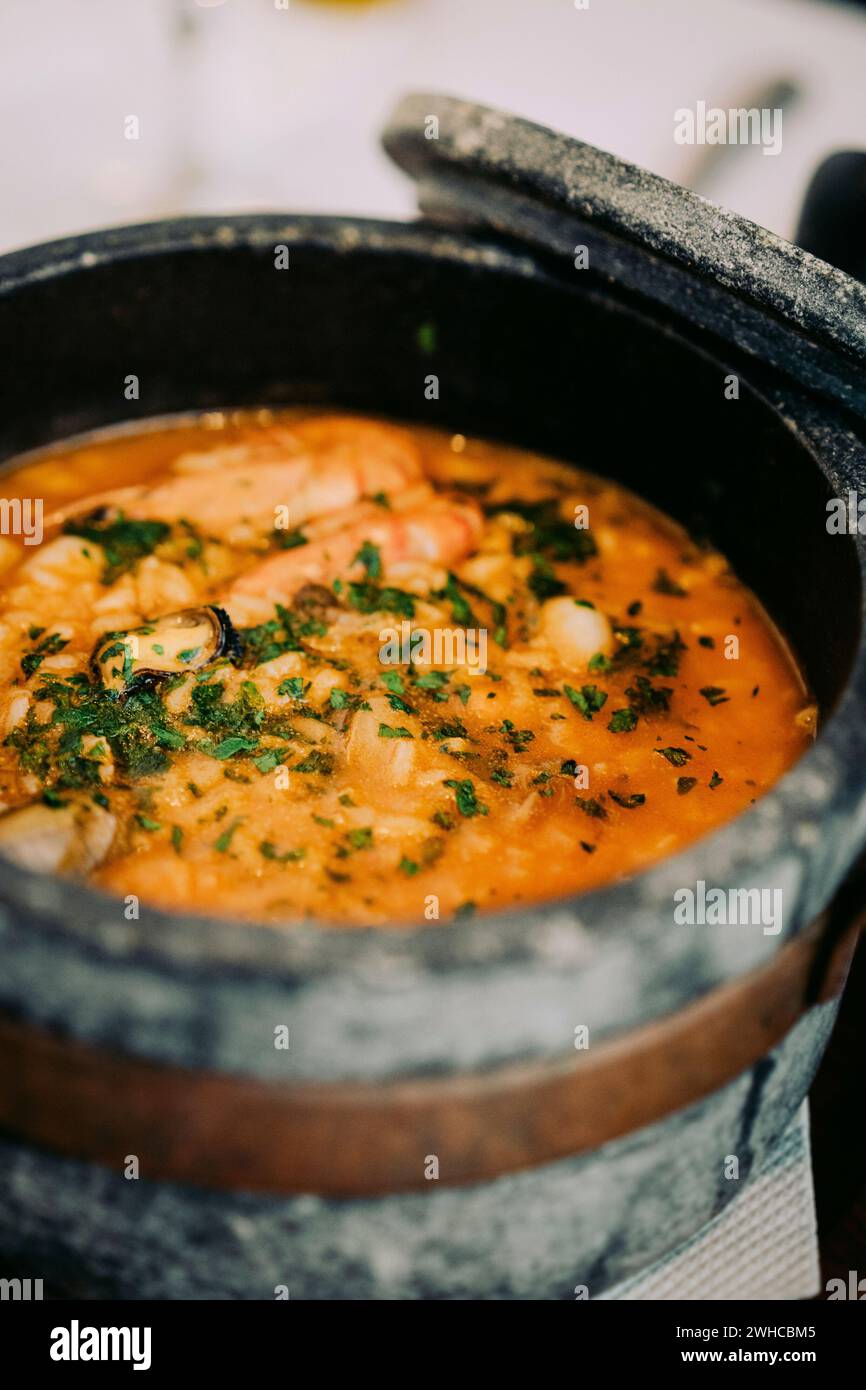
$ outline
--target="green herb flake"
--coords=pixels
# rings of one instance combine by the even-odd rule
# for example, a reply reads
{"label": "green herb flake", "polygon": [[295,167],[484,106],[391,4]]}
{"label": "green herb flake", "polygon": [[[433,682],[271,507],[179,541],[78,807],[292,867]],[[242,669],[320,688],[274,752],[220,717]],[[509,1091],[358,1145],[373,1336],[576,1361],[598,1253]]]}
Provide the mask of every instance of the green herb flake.
{"label": "green herb flake", "polygon": [[478,815],[488,815],[489,808],[477,799],[474,784],[470,779],[446,779],[442,785],[454,790],[457,808],[460,814],[468,819]]}
{"label": "green herb flake", "polygon": [[333,755],[318,749],[312,749],[302,761],[294,766],[293,771],[306,774],[311,773],[320,773],[324,775],[329,775],[333,772],[334,764],[334,759]]}
{"label": "green herb flake", "polygon": [[588,669],[594,673],[607,673],[613,669],[613,664],[609,658],[602,652],[598,652],[591,657],[588,664]]}
{"label": "green herb flake", "polygon": [[170,527],[162,521],[126,519],[122,514],[114,519],[103,521],[87,517],[65,521],[63,533],[79,536],[101,546],[106,560],[100,582],[107,586],[113,584],[118,577],[135,568],[141,559],[151,554],[170,535]]}
{"label": "green herb flake", "polygon": [[608,730],[614,733],[632,732],[637,724],[637,714],[632,708],[626,707],[613,712],[612,716],[607,725]]}
{"label": "green herb flake", "polygon": [[426,321],[418,325],[415,336],[417,346],[420,352],[428,356],[432,355],[436,350],[437,342],[437,331],[435,323],[431,321]]}
{"label": "green herb flake", "polygon": [[691,760],[691,754],[687,751],[679,747],[667,747],[660,749],[655,749],[654,752],[663,757],[672,765],[676,767],[684,766],[687,761]]}
{"label": "green herb flake", "polygon": [[579,691],[568,684],[564,684],[563,689],[570,702],[580,711],[585,719],[591,721],[594,713],[600,711],[608,699],[608,694],[592,684],[583,685]]}
{"label": "green herb flake", "polygon": [[279,852],[271,841],[261,841],[258,848],[262,856],[269,861],[283,863],[296,862],[302,860],[306,854],[306,848],[301,848]]}
{"label": "green herb flake", "polygon": [[284,528],[275,528],[273,534],[273,541],[279,549],[289,550],[308,545],[308,539],[299,528],[290,529]]}
{"label": "green herb flake", "polygon": [[717,686],[706,686],[699,689],[700,695],[708,702],[710,706],[714,707],[722,703],[728,702],[729,698],[726,693],[725,689]]}
{"label": "green herb flake", "polygon": [[251,751],[258,747],[258,740],[238,735],[225,738],[215,745],[206,743],[202,745],[203,750],[215,759],[224,760],[234,756],[238,753]]}
{"label": "green herb flake", "polygon": [[348,603],[363,615],[382,611],[391,612],[410,620],[415,617],[415,600],[413,595],[393,587],[381,587],[369,581],[365,582],[350,583],[348,587]]}
{"label": "green herb flake", "polygon": [[626,809],[634,809],[645,804],[646,800],[645,794],[637,793],[622,795],[609,788],[608,793],[609,797],[618,805]]}
{"label": "green herb flake", "polygon": [[671,578],[666,569],[659,568],[652,586],[653,590],[661,594],[680,598],[688,597],[688,591]]}
{"label": "green herb flake", "polygon": [[354,557],[352,563],[360,563],[364,568],[368,579],[375,580],[381,576],[382,566],[380,548],[366,539]]}
{"label": "green herb flake", "polygon": [[311,682],[305,682],[303,678],[298,676],[293,676],[281,680],[277,686],[277,694],[288,696],[296,700],[302,700]]}
{"label": "green herb flake", "polygon": [[673,694],[672,688],[653,686],[650,680],[646,677],[641,675],[636,677],[636,685],[627,687],[625,694],[629,697],[630,707],[639,714],[646,716],[669,711],[670,701]]}

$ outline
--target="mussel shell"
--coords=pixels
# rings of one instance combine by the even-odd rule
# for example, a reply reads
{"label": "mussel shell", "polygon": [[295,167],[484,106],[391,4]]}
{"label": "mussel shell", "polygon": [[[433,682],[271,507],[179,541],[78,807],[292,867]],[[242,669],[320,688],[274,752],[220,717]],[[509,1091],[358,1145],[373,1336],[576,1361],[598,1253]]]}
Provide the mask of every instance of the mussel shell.
{"label": "mussel shell", "polygon": [[164,615],[127,632],[116,633],[96,645],[91,663],[105,688],[123,693],[139,682],[157,681],[179,674],[200,669],[221,657],[235,657],[239,651],[239,640],[228,615],[220,607],[209,605],[199,608],[191,608]]}

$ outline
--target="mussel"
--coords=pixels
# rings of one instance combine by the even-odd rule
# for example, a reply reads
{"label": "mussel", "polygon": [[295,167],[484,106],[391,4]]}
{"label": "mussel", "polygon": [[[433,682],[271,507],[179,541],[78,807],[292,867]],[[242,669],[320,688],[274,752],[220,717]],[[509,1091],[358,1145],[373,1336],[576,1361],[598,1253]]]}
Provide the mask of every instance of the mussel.
{"label": "mussel", "polygon": [[153,620],[136,629],[112,634],[99,643],[93,653],[92,664],[105,688],[125,693],[136,683],[159,680],[179,673],[198,670],[220,657],[235,655],[239,648],[238,638],[227,614],[215,605],[178,611]]}
{"label": "mussel", "polygon": [[83,876],[104,861],[111,847],[117,826],[115,815],[90,800],[72,795],[56,797],[51,803],[42,799],[0,814],[0,853],[21,867],[44,873],[65,873]]}

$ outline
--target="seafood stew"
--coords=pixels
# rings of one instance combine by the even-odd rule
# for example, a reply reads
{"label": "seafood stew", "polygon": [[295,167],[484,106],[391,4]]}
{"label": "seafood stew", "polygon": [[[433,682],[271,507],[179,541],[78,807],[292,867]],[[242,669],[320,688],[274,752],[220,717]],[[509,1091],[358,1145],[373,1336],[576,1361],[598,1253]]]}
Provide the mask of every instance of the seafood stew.
{"label": "seafood stew", "polygon": [[577,468],[507,446],[345,415],[247,410],[91,437],[22,463],[3,480],[6,498],[40,499],[41,533],[0,538],[0,851],[32,868],[81,876],[110,892],[172,909],[226,913],[279,925],[304,918],[349,925],[446,920],[586,890],[639,871],[742,812],[789,768],[814,737],[816,708],[781,636],[723,559],[624,488]]}

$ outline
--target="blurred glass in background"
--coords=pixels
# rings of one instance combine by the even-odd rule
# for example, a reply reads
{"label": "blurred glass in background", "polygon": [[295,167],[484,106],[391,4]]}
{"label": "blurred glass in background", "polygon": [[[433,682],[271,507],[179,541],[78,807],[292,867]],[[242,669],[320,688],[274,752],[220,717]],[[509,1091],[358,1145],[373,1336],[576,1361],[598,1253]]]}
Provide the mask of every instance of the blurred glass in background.
{"label": "blurred glass in background", "polygon": [[[0,11],[0,250],[102,225],[189,212],[283,209],[407,217],[413,213],[413,190],[378,150],[378,132],[395,98],[410,89],[442,91],[498,105],[566,131],[685,184],[790,237],[808,178],[825,155],[838,148],[866,148],[866,10],[814,0],[729,0],[719,6],[685,0],[400,0],[53,0],[2,0]],[[777,159],[745,145],[715,151],[676,144],[673,112],[701,101],[723,108],[783,103],[784,145]]]}

